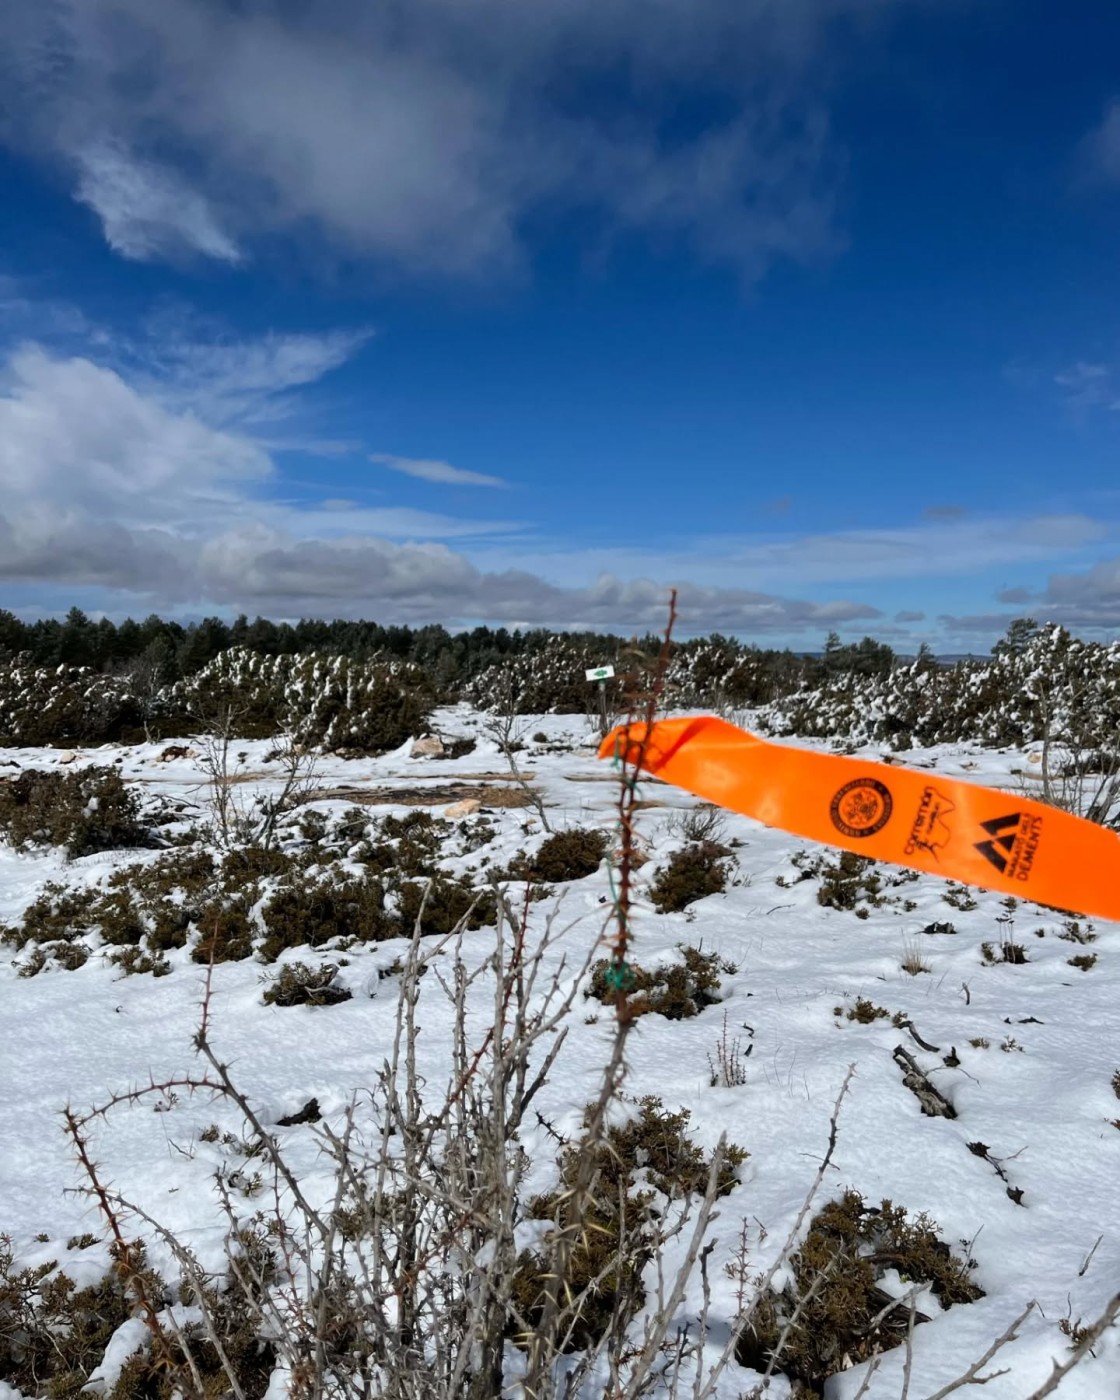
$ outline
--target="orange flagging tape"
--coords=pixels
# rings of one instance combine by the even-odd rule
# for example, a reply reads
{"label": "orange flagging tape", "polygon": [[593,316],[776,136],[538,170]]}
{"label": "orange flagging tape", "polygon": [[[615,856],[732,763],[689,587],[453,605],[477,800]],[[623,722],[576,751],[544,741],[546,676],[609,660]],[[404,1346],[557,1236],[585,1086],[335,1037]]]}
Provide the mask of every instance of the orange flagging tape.
{"label": "orange flagging tape", "polygon": [[[1105,828],[1034,800],[955,779],[861,759],[817,753],[765,741],[713,716],[657,721],[650,730],[642,767],[653,775],[713,803],[797,835],[873,858],[1087,915],[1120,921],[1120,836]],[[600,758],[622,757],[636,764],[647,725],[633,724],[615,729],[600,746]]]}

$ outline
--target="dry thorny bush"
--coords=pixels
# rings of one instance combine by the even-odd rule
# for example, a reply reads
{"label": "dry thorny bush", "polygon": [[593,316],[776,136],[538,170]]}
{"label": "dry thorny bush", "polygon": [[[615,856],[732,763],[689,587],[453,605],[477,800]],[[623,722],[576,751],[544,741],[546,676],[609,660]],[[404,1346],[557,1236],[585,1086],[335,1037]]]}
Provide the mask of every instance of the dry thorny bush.
{"label": "dry thorny bush", "polygon": [[315,787],[315,759],[306,733],[293,712],[282,718],[279,741],[271,756],[281,764],[282,780],[279,792],[247,799],[240,790],[235,743],[244,736],[241,726],[246,710],[235,698],[213,697],[199,702],[191,716],[200,727],[195,737],[199,750],[199,765],[209,785],[210,834],[221,850],[228,851],[247,846],[269,851],[274,846],[279,818],[308,800]]}
{"label": "dry thorny bush", "polygon": [[[276,1380],[296,1400],[578,1400],[636,1400],[644,1395],[712,1400],[740,1373],[750,1396],[761,1396],[771,1376],[785,1372],[805,1397],[849,1354],[871,1363],[859,1395],[869,1397],[883,1350],[905,1349],[902,1398],[908,1397],[920,1288],[956,1289],[950,1301],[967,1302],[976,1291],[927,1223],[885,1203],[873,1218],[854,1193],[813,1212],[834,1158],[849,1069],[830,1117],[828,1145],[788,1238],[764,1272],[751,1265],[746,1220],[725,1271],[739,1282],[730,1316],[714,1301],[709,1268],[718,1205],[735,1212],[738,1167],[747,1154],[722,1138],[707,1158],[686,1137],[688,1116],[624,1093],[630,1035],[640,1007],[630,1005],[631,895],[639,765],[620,763],[615,904],[600,938],[573,967],[557,909],[540,929],[529,929],[530,899],[516,912],[498,893],[495,933],[467,938],[468,916],[443,935],[425,934],[422,910],[397,970],[399,990],[390,1050],[340,1116],[307,1114],[299,1131],[313,1134],[331,1167],[328,1189],[307,1189],[286,1148],[233,1078],[211,1035],[210,972],[195,1043],[198,1070],[113,1096],[82,1116],[67,1107],[64,1122],[111,1251],[105,1285],[66,1312],[74,1291],[53,1266],[27,1271],[0,1250],[0,1364],[23,1389],[59,1400],[78,1393],[114,1330],[126,1318],[142,1337],[120,1369],[100,1381],[112,1400],[259,1400]],[[92,1157],[92,1124],[130,1106],[192,1094],[222,1102],[240,1122],[238,1170],[218,1169],[213,1180],[225,1223],[226,1266],[220,1277],[207,1270],[182,1237],[111,1185]],[[605,943],[614,973],[614,1026],[598,1085],[575,1142],[561,1138],[535,1107],[564,1047],[576,999]],[[419,1007],[429,997],[447,998],[453,1026],[449,1072],[441,1084],[424,1077],[418,1059]],[[535,1120],[560,1142],[555,1190],[530,1197],[524,1130]],[[1094,1323],[1083,1325],[1032,1400],[1049,1395],[1120,1315],[1120,1295]],[[986,1351],[930,1400],[981,1384],[1036,1305],[1031,1303]],[[894,1263],[904,1245],[917,1258],[903,1297],[879,1297],[868,1248]],[[172,1288],[149,1267],[144,1237],[174,1260],[179,1276]],[[493,1008],[480,1027],[477,1010],[481,997]],[[658,698],[655,683],[644,711],[651,718]]]}
{"label": "dry thorny bush", "polygon": [[[111,1242],[112,1269],[101,1289],[74,1294],[58,1273],[6,1271],[0,1287],[0,1354],[31,1392],[64,1400],[83,1386],[115,1328],[131,1317],[144,1323],[145,1341],[107,1383],[111,1400],[209,1400],[220,1395],[260,1400],[275,1369],[298,1400],[382,1396],[402,1400],[559,1400],[563,1397],[715,1396],[721,1378],[741,1365],[796,1377],[806,1398],[846,1353],[874,1363],[881,1348],[912,1346],[921,1287],[931,1285],[945,1303],[969,1301],[978,1292],[928,1225],[884,1204],[873,1248],[913,1284],[901,1299],[877,1292],[880,1270],[858,1245],[868,1215],[853,1194],[809,1217],[833,1158],[846,1077],[830,1121],[829,1144],[795,1225],[768,1271],[753,1272],[745,1236],[726,1271],[741,1282],[732,1317],[712,1313],[708,1268],[719,1199],[732,1203],[743,1152],[722,1140],[707,1158],[686,1137],[687,1113],[669,1113],[648,1097],[619,1123],[628,1018],[619,1017],[601,1093],[585,1111],[583,1135],[560,1153],[558,1184],[546,1197],[528,1197],[522,1131],[563,1047],[575,996],[589,966],[548,968],[569,930],[553,920],[531,941],[523,918],[504,907],[492,951],[479,962],[460,933],[432,943],[416,933],[403,960],[392,1050],[339,1119],[308,1126],[332,1165],[330,1188],[311,1197],[293,1170],[284,1147],[233,1080],[211,1040],[208,996],[196,1040],[201,1070],[115,1096],[84,1116],[67,1109],[66,1125]],[[89,1152],[91,1121],[116,1109],[187,1093],[216,1097],[241,1116],[240,1169],[215,1173],[215,1185],[226,1224],[227,1269],[217,1277],[140,1203],[126,1199],[107,1184]],[[453,1005],[451,1073],[442,1085],[425,1082],[416,1061],[421,979]],[[149,1266],[139,1236],[146,1232],[168,1250],[180,1274],[171,1288]],[[998,1350],[1012,1341],[1033,1305],[959,1379],[958,1390],[979,1380]],[[1064,1367],[1084,1356],[1116,1314],[1119,1298],[1098,1323],[1082,1329]],[[471,1036],[468,1007],[480,993],[492,997],[492,1026]],[[795,1280],[777,1291],[778,1272]]]}

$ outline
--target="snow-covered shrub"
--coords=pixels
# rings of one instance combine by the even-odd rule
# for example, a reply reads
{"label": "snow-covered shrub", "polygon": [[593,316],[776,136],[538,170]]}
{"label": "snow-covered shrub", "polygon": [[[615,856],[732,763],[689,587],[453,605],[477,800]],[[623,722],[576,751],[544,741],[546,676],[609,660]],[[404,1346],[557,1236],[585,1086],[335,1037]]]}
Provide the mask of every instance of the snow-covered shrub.
{"label": "snow-covered shrub", "polygon": [[666,865],[658,871],[650,890],[650,896],[655,908],[661,913],[678,912],[700,899],[723,891],[726,887],[728,876],[727,849],[711,842],[690,844],[672,853]]}
{"label": "snow-covered shrub", "polygon": [[[780,1293],[767,1294],[738,1347],[739,1362],[763,1371],[781,1341],[778,1369],[795,1383],[795,1394],[818,1395],[827,1377],[902,1343],[913,1324],[908,1306],[887,1307],[893,1294],[879,1284],[892,1269],[911,1285],[927,1285],[942,1309],[978,1300],[984,1292],[970,1277],[973,1260],[960,1258],[939,1238],[935,1224],[925,1214],[909,1219],[906,1210],[885,1199],[879,1207],[867,1206],[857,1192],[850,1190],[815,1214],[806,1238],[790,1261],[793,1278]],[[914,1321],[929,1321],[919,1308]]]}
{"label": "snow-covered shrub", "polygon": [[327,963],[316,968],[301,962],[292,962],[283,966],[279,973],[267,986],[262,996],[264,1004],[285,1007],[304,1005],[313,1007],[334,1006],[352,998],[352,992],[336,981],[339,966]]}
{"label": "snow-covered shrub", "polygon": [[[27,1395],[49,1395],[52,1400],[65,1400],[78,1396],[91,1373],[100,1363],[112,1336],[132,1315],[136,1303],[125,1280],[111,1267],[99,1283],[81,1288],[56,1260],[21,1268],[16,1265],[10,1236],[0,1234],[0,1376]],[[137,1263],[143,1268],[142,1251],[136,1247]]]}
{"label": "snow-covered shrub", "polygon": [[34,665],[24,656],[9,662],[0,661],[0,746],[90,745],[143,737],[141,707],[131,692],[127,677],[102,675],[84,667],[61,666],[53,669]]}
{"label": "snow-covered shrub", "polygon": [[437,874],[439,861],[443,854],[442,845],[452,829],[451,823],[426,811],[416,810],[400,816],[389,814],[382,818],[368,841],[363,844],[358,858],[372,872],[387,876],[429,878]]}
{"label": "snow-covered shrub", "polygon": [[924,658],[895,667],[887,676],[836,676],[772,700],[761,722],[771,733],[848,739],[855,743],[887,743],[898,749],[972,740],[990,746],[1020,745],[1049,739],[1075,751],[1115,754],[1120,726],[1120,643],[1103,644],[1075,639],[1062,627],[1048,626],[1030,634],[1019,646],[998,648],[991,660],[962,662],[950,668],[939,667]]}
{"label": "snow-covered shrub", "polygon": [[358,754],[383,752],[398,747],[425,729],[435,701],[435,691],[429,676],[416,665],[378,658],[356,661],[347,657],[297,656],[263,656],[243,648],[231,648],[218,656],[194,676],[171,687],[160,700],[165,712],[185,716],[184,729],[221,716],[240,738],[273,737],[287,730],[305,745]]}
{"label": "snow-covered shrub", "polygon": [[251,956],[258,930],[251,916],[251,906],[245,896],[228,899],[216,899],[200,912],[198,920],[199,938],[192,949],[192,960],[203,965],[228,961],[239,961]]}
{"label": "snow-covered shrub", "polygon": [[[274,1342],[260,1334],[251,1296],[237,1284],[248,1273],[270,1283],[278,1272],[273,1244],[247,1227],[237,1242],[237,1263],[224,1279],[207,1279],[204,1298],[199,1298],[198,1279],[185,1280],[183,1293],[165,1283],[147,1263],[143,1245],[134,1241],[102,1247],[90,1236],[70,1240],[70,1249],[95,1251],[107,1268],[99,1281],[81,1288],[58,1260],[21,1268],[15,1264],[10,1237],[0,1234],[0,1377],[26,1395],[46,1396],[51,1400],[77,1400],[92,1384],[115,1400],[164,1400],[186,1394],[194,1400],[231,1391],[227,1365],[242,1397],[261,1397],[268,1387],[276,1357]],[[171,1303],[195,1303],[194,1314],[176,1338],[149,1320]],[[175,1383],[177,1367],[187,1370],[181,1343],[190,1349],[192,1389]],[[89,1260],[77,1261],[82,1275],[89,1275]]]}
{"label": "snow-covered shrub", "polygon": [[496,922],[496,899],[491,891],[475,889],[467,878],[438,874],[428,881],[415,880],[404,882],[399,888],[397,895],[399,924],[396,935],[407,937],[417,927],[423,936],[440,936],[448,934],[460,926],[473,931]]}
{"label": "snow-covered shrub", "polygon": [[88,767],[63,773],[25,769],[17,777],[0,782],[0,833],[15,846],[50,845],[63,847],[71,859],[101,851],[144,846],[150,842],[150,834],[142,821],[139,801],[134,790],[128,787],[114,768]]}
{"label": "snow-covered shrub", "polygon": [[[559,635],[550,638],[537,648],[514,655],[485,669],[463,687],[461,695],[479,708],[514,715],[553,713],[562,714],[581,714],[598,705],[597,693],[585,676],[587,669],[618,660],[615,649]],[[609,706],[615,708],[621,695],[621,678],[607,683]]]}
{"label": "snow-covered shrub", "polygon": [[400,935],[400,919],[387,907],[385,885],[376,877],[343,880],[336,871],[318,882],[299,881],[282,886],[262,908],[260,916],[265,936],[260,948],[260,956],[271,963],[286,949],[304,947],[317,948],[336,940],[377,941]]}
{"label": "snow-covered shrub", "polygon": [[[706,953],[695,947],[682,945],[680,962],[647,970],[635,964],[627,964],[627,1015],[632,1018],[654,1013],[670,1020],[687,1019],[699,1014],[703,1009],[720,1001],[720,977],[735,971],[735,966],[713,953]],[[586,995],[608,1005],[615,1005],[619,995],[617,979],[611,976],[612,962],[604,959],[595,964]]]}
{"label": "snow-covered shrub", "polygon": [[[530,1216],[553,1221],[561,1231],[570,1221],[573,1200],[578,1200],[583,1178],[595,1181],[594,1200],[583,1208],[576,1245],[567,1263],[567,1287],[582,1303],[562,1350],[568,1352],[586,1349],[635,1314],[646,1299],[641,1273],[655,1253],[656,1228],[651,1187],[669,1200],[705,1195],[713,1163],[687,1136],[690,1111],[668,1112],[660,1098],[646,1095],[640,1102],[638,1115],[628,1123],[609,1128],[603,1140],[572,1144],[561,1156],[559,1189],[529,1202]],[[555,1267],[552,1250],[525,1250],[519,1257],[511,1296],[520,1319],[535,1326],[547,1306]],[[730,1143],[725,1150],[722,1170],[717,1170],[716,1193],[725,1196],[737,1183],[737,1169],[748,1157],[747,1151]],[[514,1345],[526,1347],[530,1337],[514,1330]]]}
{"label": "snow-covered shrub", "polygon": [[548,836],[534,855],[530,856],[521,851],[510,863],[506,877],[512,880],[530,881],[536,884],[555,884],[584,878],[595,873],[599,868],[609,843],[608,833],[599,829],[574,827]]}

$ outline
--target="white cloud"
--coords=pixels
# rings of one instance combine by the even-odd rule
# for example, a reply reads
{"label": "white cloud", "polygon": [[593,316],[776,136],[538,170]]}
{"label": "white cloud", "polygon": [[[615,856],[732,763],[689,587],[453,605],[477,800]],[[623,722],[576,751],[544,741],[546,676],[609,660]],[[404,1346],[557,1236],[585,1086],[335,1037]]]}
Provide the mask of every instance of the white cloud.
{"label": "white cloud", "polygon": [[326,500],[318,505],[306,505],[280,513],[274,508],[258,509],[258,517],[276,521],[300,536],[337,540],[345,536],[378,536],[399,540],[432,539],[478,539],[483,537],[509,534],[524,530],[524,522],[505,520],[456,517],[441,513],[403,507],[376,507],[353,505],[341,517],[335,502]]}
{"label": "white cloud", "polygon": [[1082,150],[1090,173],[1108,182],[1120,182],[1120,99],[1115,99],[1107,104],[1099,124],[1087,137]]}
{"label": "white cloud", "polygon": [[1006,614],[984,614],[942,618],[943,622],[960,632],[1000,634],[1013,618],[1028,612],[1040,620],[1059,623],[1081,634],[1094,633],[1114,635],[1120,632],[1120,555],[1099,559],[1086,569],[1050,574],[1045,588],[1037,590],[1018,587],[1001,590],[997,597],[1000,602],[1017,605],[1017,611]]}
{"label": "white cloud", "polygon": [[[256,232],[313,234],[339,249],[420,271],[457,275],[518,266],[525,216],[572,208],[598,215],[596,239],[623,228],[654,232],[755,279],[776,257],[813,258],[834,249],[833,195],[839,178],[823,99],[838,46],[824,42],[837,11],[889,11],[902,0],[782,0],[781,4],[720,0],[534,0],[530,5],[498,0],[415,0],[389,7],[356,0],[318,0],[314,7],[273,0],[243,6],[203,5],[185,0],[58,0],[0,9],[0,80],[11,116],[0,124],[0,138],[71,169],[77,195],[100,215],[108,241],[124,256],[144,259],[187,250],[234,264]],[[671,119],[684,97],[698,92],[719,115],[697,130]],[[614,73],[618,90],[608,98],[601,81]]]}
{"label": "white cloud", "polygon": [[[847,591],[856,581],[959,576],[999,563],[1073,568],[1104,536],[1104,526],[1076,514],[1016,520],[927,520],[913,527],[809,536],[713,536],[688,540],[672,550],[627,545],[610,550],[550,551],[524,521],[467,518],[380,501],[358,504],[325,483],[303,482],[299,498],[283,499],[287,483],[254,426],[284,415],[302,433],[307,386],[355,352],[362,339],[357,333],[219,344],[212,355],[198,339],[171,340],[159,364],[137,368],[143,347],[105,347],[113,363],[23,346],[0,368],[0,579],[12,585],[116,591],[148,609],[221,608],[277,614],[371,615],[395,621],[603,627],[639,632],[662,624],[669,585],[679,587],[683,629],[818,639],[829,627],[883,618],[878,609]],[[1102,626],[1120,618],[1120,563],[1054,576],[1048,594],[1056,614]],[[457,468],[421,462],[440,481]]]}
{"label": "white cloud", "polygon": [[25,347],[11,357],[0,382],[0,507],[7,515],[26,507],[58,507],[72,513],[116,519],[127,526],[172,522],[190,524],[221,511],[242,497],[247,484],[266,481],[274,470],[268,455],[247,438],[210,427],[192,414],[171,411],[150,396],[139,393],[111,369],[84,358],[55,359],[37,347]]}
{"label": "white cloud", "polygon": [[[516,528],[516,522],[469,520],[390,505],[369,508],[329,496],[313,506],[277,500],[278,476],[269,454],[243,430],[207,423],[196,411],[173,401],[172,386],[160,379],[140,387],[118,370],[83,357],[57,358],[32,345],[12,355],[0,379],[0,578],[11,584],[107,589],[145,600],[146,608],[221,607],[271,612],[357,615],[374,611],[385,620],[537,624],[644,629],[663,622],[669,581],[645,575],[627,580],[603,571],[594,583],[562,587],[523,566],[488,570],[442,541],[486,536]],[[679,582],[683,625],[698,632],[715,628],[779,634],[880,616],[869,604],[838,599],[809,601],[741,588],[706,586],[684,579]],[[211,383],[200,402],[224,402]],[[278,374],[280,385],[307,376]]]}
{"label": "white cloud", "polygon": [[[9,519],[24,518],[28,543],[37,549],[61,520],[74,528],[83,517],[131,528],[168,528],[195,538],[223,530],[238,520],[266,521],[290,534],[361,532],[402,539],[467,537],[516,529],[517,522],[472,520],[402,507],[353,507],[341,515],[336,504],[293,507],[274,498],[280,482],[271,455],[251,434],[222,422],[231,405],[245,399],[256,405],[255,416],[268,416],[263,407],[273,396],[283,400],[290,382],[307,383],[309,358],[324,372],[338,361],[327,349],[305,350],[298,373],[290,369],[282,338],[273,337],[258,347],[249,343],[218,357],[201,387],[193,375],[194,354],[184,357],[189,369],[182,379],[169,379],[164,371],[131,383],[118,370],[83,357],[55,358],[38,346],[25,346],[12,355],[0,380],[0,508]],[[272,396],[262,366],[280,364]],[[206,422],[206,409],[217,414],[217,425]],[[229,365],[229,380],[221,378],[221,364]]]}
{"label": "white cloud", "polygon": [[1037,602],[1032,603],[1032,611],[1072,627],[1110,631],[1120,628],[1120,556],[1100,559],[1085,571],[1058,573],[1050,576],[1046,590]]}
{"label": "white cloud", "polygon": [[1100,408],[1113,411],[1120,410],[1120,386],[1115,366],[1101,362],[1078,361],[1054,375],[1055,383],[1061,388],[1066,404],[1072,409],[1083,411]]}
{"label": "white cloud", "polygon": [[235,265],[243,260],[241,249],[223,229],[207,199],[172,171],[149,160],[135,158],[114,142],[99,141],[76,152],[79,174],[74,196],[100,218],[107,244],[123,257],[146,262],[190,252]]}
{"label": "white cloud", "polygon": [[[398,542],[362,536],[337,539],[299,539],[265,524],[249,522],[200,540],[126,529],[110,522],[57,521],[49,534],[5,533],[8,524],[0,513],[0,578],[104,586],[148,599],[150,606],[187,604],[286,615],[369,616],[386,621],[455,625],[486,621],[516,626],[544,625],[644,631],[664,626],[670,586],[651,579],[622,580],[606,574],[587,587],[561,588],[526,570],[485,573],[464,555],[439,542]],[[865,604],[835,600],[823,604],[736,589],[706,589],[686,583],[679,585],[679,612],[684,633],[714,630],[778,635],[820,631],[837,623],[878,618],[880,611]]]}
{"label": "white cloud", "polygon": [[[293,392],[315,383],[350,360],[373,335],[368,327],[315,334],[268,334],[251,341],[160,333],[140,348],[141,366],[136,375],[140,383],[156,390],[165,399],[205,416],[207,421],[257,427],[288,417],[301,403]],[[320,445],[329,450],[352,450],[353,445],[328,441]]]}
{"label": "white cloud", "polygon": [[460,486],[502,487],[508,484],[498,477],[456,467],[444,461],[408,458],[389,454],[371,454],[370,460],[393,471],[432,483]]}

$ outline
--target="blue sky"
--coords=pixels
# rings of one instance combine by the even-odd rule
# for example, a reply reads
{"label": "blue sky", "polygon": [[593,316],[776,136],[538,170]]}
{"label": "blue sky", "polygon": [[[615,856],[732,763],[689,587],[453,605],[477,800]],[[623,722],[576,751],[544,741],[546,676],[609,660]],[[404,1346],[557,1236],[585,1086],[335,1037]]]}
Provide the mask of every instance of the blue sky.
{"label": "blue sky", "polygon": [[373,6],[354,0],[59,0],[33,8],[0,3],[0,602],[29,618],[77,604],[113,615],[362,616],[416,623],[588,626],[631,632],[659,625],[669,585],[681,588],[682,627],[814,650],[829,630],[948,650],[985,650],[1015,616],[1031,613],[1096,637],[1120,632],[1120,7],[1097,0],[626,0],[410,0]]}

